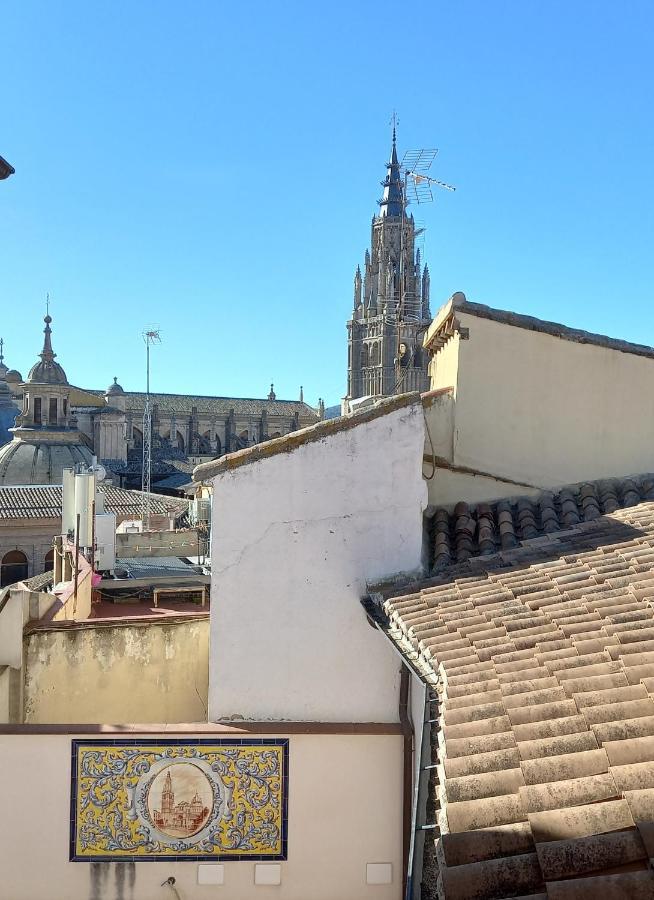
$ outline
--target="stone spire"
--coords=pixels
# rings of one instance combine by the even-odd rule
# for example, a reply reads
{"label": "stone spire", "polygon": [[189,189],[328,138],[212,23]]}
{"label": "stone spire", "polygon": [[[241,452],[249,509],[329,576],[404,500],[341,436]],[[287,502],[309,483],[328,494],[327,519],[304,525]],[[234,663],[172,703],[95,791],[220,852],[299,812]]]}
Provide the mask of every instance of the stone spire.
{"label": "stone spire", "polygon": [[400,217],[402,213],[403,193],[402,182],[396,147],[396,130],[394,126],[393,129],[391,155],[387,166],[387,175],[382,185],[384,189],[382,200],[380,202],[380,217],[389,216]]}
{"label": "stone spire", "polygon": [[274,391],[274,384],[272,383],[271,382],[270,391],[267,398],[268,400],[273,401],[276,399],[276,395]]}
{"label": "stone spire", "polygon": [[36,363],[29,372],[27,380],[28,383],[44,384],[59,384],[63,385],[68,384],[66,375],[62,367],[55,360],[56,354],[52,351],[51,336],[52,331],[50,327],[52,320],[48,312],[44,318],[45,325],[43,350],[39,355],[41,361]]}
{"label": "stone spire", "polygon": [[361,304],[362,300],[362,277],[361,273],[360,266],[357,265],[354,281],[354,310],[357,310]]}
{"label": "stone spire", "polygon": [[299,398],[299,402],[304,402],[303,390],[303,386],[301,384],[300,389]]}

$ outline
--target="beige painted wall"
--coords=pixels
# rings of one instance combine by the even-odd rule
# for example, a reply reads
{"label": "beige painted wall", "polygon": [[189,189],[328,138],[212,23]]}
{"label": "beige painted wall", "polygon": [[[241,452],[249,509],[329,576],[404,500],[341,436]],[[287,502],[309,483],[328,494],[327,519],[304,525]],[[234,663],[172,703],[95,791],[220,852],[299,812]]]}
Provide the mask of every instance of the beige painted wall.
{"label": "beige painted wall", "polygon": [[430,377],[430,391],[450,387],[454,388],[454,396],[456,397],[459,363],[459,350],[460,338],[456,333],[435,356],[431,358],[428,369]]}
{"label": "beige painted wall", "polygon": [[493,478],[438,476],[429,483],[429,501],[434,504],[481,500],[530,494],[528,486],[540,489],[608,477],[654,471],[654,360],[500,323],[459,311],[456,316],[469,333],[467,341],[456,335],[433,358],[430,367],[433,389],[453,384],[455,391],[452,463],[523,483],[525,488],[493,482]]}
{"label": "beige painted wall", "polygon": [[24,691],[25,723],[207,722],[208,651],[209,619],[194,618],[183,622],[163,623],[149,621],[138,625],[82,625],[58,629],[36,630],[26,635],[24,660],[25,670]]}
{"label": "beige painted wall", "polygon": [[[0,793],[4,808],[12,813],[0,817],[0,845],[3,859],[0,897],[20,900],[175,900],[175,895],[160,883],[174,875],[181,900],[223,897],[236,900],[400,900],[402,893],[402,737],[398,735],[290,735],[289,759],[288,860],[281,863],[281,886],[254,886],[254,861],[225,862],[224,887],[197,886],[198,862],[148,862],[129,864],[69,862],[70,768],[71,735],[0,735]],[[367,862],[391,862],[394,883],[380,886],[366,885]]]}

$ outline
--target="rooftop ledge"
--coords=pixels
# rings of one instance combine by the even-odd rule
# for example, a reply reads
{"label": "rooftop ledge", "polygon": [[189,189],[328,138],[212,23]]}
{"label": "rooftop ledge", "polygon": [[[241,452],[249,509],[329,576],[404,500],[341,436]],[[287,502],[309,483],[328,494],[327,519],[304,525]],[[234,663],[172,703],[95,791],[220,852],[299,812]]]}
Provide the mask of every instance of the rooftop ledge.
{"label": "rooftop ledge", "polygon": [[334,434],[346,431],[400,409],[422,403],[419,392],[412,392],[382,399],[370,407],[348,415],[320,422],[277,438],[231,453],[212,461],[201,464],[193,470],[193,481],[198,482],[252,463],[283,453],[288,453],[303,445],[319,441]]}
{"label": "rooftop ledge", "polygon": [[438,336],[443,326],[447,326],[449,318],[452,312],[464,313],[511,326],[542,333],[568,341],[584,344],[589,344],[617,351],[654,359],[654,347],[639,344],[566,326],[562,324],[540,319],[534,317],[492,307],[467,300],[464,293],[456,292],[450,299],[436,314],[424,338],[423,346],[428,349]]}

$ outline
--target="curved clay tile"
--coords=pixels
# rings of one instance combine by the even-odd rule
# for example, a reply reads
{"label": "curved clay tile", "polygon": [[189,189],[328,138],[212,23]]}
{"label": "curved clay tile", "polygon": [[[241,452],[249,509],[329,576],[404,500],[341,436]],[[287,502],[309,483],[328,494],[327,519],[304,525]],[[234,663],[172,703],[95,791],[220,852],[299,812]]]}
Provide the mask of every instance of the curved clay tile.
{"label": "curved clay tile", "polygon": [[494,553],[496,549],[494,520],[490,504],[478,504],[477,511],[478,542],[480,554],[484,555]]}
{"label": "curved clay tile", "polygon": [[601,516],[601,509],[595,485],[591,483],[585,483],[580,486],[579,494],[583,517],[584,521],[591,521]]}
{"label": "curved clay tile", "polygon": [[637,505],[641,502],[640,492],[636,483],[631,479],[624,479],[619,485],[621,497],[623,507],[629,507]]}
{"label": "curved clay tile", "polygon": [[521,540],[527,540],[538,536],[539,532],[537,525],[536,514],[535,509],[531,501],[527,498],[521,498],[517,504],[517,512],[519,536]]}
{"label": "curved clay tile", "polygon": [[602,510],[603,513],[607,514],[615,512],[619,507],[618,497],[615,483],[611,481],[604,481],[599,483],[599,493]]}
{"label": "curved clay tile", "polygon": [[542,528],[543,532],[548,533],[560,530],[560,528],[553,495],[549,493],[544,493],[539,499],[539,504]]}
{"label": "curved clay tile", "polygon": [[434,568],[440,568],[449,564],[452,560],[451,553],[449,531],[449,515],[446,509],[441,508],[436,510],[433,521],[434,535]]}
{"label": "curved clay tile", "polygon": [[561,522],[564,526],[569,527],[578,524],[580,520],[579,511],[577,505],[576,499],[572,490],[568,489],[564,489],[559,492],[559,499],[561,510]]}
{"label": "curved clay tile", "polygon": [[456,558],[458,562],[462,562],[470,558],[475,553],[474,536],[476,529],[476,523],[470,512],[468,504],[464,502],[460,502],[455,506],[454,513],[454,534]]}
{"label": "curved clay tile", "polygon": [[643,498],[646,500],[654,500],[654,476],[649,475],[644,477],[641,484],[641,488],[643,493]]}
{"label": "curved clay tile", "polygon": [[500,537],[500,541],[502,549],[508,549],[516,546],[518,542],[515,532],[511,507],[509,501],[504,500],[497,503],[497,518]]}

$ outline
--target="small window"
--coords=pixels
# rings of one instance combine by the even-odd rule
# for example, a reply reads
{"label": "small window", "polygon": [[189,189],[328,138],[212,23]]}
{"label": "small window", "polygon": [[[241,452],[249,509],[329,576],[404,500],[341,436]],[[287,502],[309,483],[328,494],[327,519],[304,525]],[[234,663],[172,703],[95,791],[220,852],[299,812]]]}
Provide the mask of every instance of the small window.
{"label": "small window", "polygon": [[49,403],[49,412],[48,421],[50,425],[56,425],[58,417],[57,410],[57,398],[50,398]]}
{"label": "small window", "polygon": [[41,409],[42,403],[41,398],[34,398],[34,425],[42,425],[42,414]]}
{"label": "small window", "polygon": [[67,400],[65,397],[63,400],[63,416],[65,417],[67,414]]}

